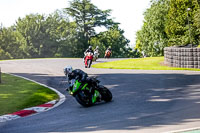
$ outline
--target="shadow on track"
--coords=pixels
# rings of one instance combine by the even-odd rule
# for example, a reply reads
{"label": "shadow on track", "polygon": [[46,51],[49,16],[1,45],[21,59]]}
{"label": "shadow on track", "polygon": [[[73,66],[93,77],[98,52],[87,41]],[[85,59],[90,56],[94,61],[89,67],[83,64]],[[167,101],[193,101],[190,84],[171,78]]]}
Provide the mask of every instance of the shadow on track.
{"label": "shadow on track", "polygon": [[[85,108],[79,105],[72,97],[67,95],[65,91],[66,84],[64,76],[56,77],[51,77],[46,75],[36,74],[32,74],[14,73],[17,75],[23,76],[37,81],[57,89],[61,92],[66,94],[67,98],[66,102],[60,106],[47,112],[24,119],[16,120],[19,122],[9,122],[8,124],[12,126],[11,129],[0,126],[2,133],[8,131],[13,131],[18,132],[22,131],[20,127],[22,123],[24,132],[84,132],[110,130],[132,130],[150,127],[156,127],[164,125],[173,125],[181,123],[190,122],[191,119],[195,120],[200,119],[199,109],[200,110],[199,104],[200,102],[200,75],[170,74],[103,74],[97,75],[102,84],[109,88],[113,95],[113,101],[106,104],[100,104],[89,108]],[[31,123],[23,125],[23,123],[28,120],[32,120]]]}

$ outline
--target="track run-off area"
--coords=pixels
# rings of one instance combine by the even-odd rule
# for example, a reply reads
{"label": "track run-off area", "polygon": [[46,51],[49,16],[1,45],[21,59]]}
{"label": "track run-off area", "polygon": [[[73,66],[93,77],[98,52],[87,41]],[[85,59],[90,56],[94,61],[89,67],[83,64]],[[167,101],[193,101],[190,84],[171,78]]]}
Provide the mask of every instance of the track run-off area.
{"label": "track run-off area", "polygon": [[[66,99],[62,104],[50,110],[34,115],[0,123],[0,133],[57,133],[80,132],[111,133],[115,132],[120,133],[157,133],[182,131],[200,127],[200,72],[195,71],[155,70],[134,70],[116,69],[84,68],[84,64],[82,59],[70,59],[59,58],[55,59],[36,59],[14,60],[0,61],[0,66],[3,73],[9,73],[21,76],[33,80],[51,87],[65,95]],[[78,104],[76,100],[65,91],[67,84],[63,69],[66,65],[70,65],[75,69],[79,68],[86,72],[90,76],[95,76],[100,80],[102,85],[106,86],[113,93],[113,100],[108,103],[101,103],[91,107],[85,108]],[[118,60],[120,59],[99,59],[96,63],[108,61]]]}

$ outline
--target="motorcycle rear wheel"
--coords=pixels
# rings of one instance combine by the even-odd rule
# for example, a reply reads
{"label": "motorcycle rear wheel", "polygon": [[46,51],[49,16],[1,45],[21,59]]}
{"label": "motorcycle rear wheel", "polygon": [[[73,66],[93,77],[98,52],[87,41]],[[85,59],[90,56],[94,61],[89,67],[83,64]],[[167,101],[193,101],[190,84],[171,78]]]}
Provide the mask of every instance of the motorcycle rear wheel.
{"label": "motorcycle rear wheel", "polygon": [[99,91],[102,96],[102,99],[106,102],[110,102],[112,99],[112,94],[109,89],[101,85],[99,85]]}

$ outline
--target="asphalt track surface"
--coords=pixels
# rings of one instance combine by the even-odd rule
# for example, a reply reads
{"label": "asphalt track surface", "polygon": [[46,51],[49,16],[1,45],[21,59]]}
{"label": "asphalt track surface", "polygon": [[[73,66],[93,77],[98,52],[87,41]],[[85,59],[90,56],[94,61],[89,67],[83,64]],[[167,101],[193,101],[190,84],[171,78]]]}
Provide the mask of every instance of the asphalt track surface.
{"label": "asphalt track surface", "polygon": [[[84,68],[82,59],[34,59],[32,60],[22,60],[0,61],[0,65],[2,72],[10,73],[26,77],[36,81],[47,85],[56,89],[65,95],[66,99],[64,103],[57,107],[45,112],[30,116],[5,122],[0,124],[0,133],[53,133],[58,132],[62,133],[69,132],[75,133],[76,132],[89,132],[105,133],[110,132],[125,133],[129,132],[138,133],[155,133],[179,131],[185,129],[195,128],[200,126],[200,72],[188,71],[173,71],[141,70],[127,70],[105,69],[98,69],[92,68],[88,69]],[[85,108],[78,104],[75,99],[65,92],[66,84],[65,77],[63,73],[63,68],[67,65],[71,65],[75,68],[80,68],[89,74],[89,76],[97,76],[101,83],[110,89],[113,95],[113,99],[112,102],[99,104],[89,108]],[[106,59],[99,59],[98,62],[111,61],[116,59],[104,60]]]}

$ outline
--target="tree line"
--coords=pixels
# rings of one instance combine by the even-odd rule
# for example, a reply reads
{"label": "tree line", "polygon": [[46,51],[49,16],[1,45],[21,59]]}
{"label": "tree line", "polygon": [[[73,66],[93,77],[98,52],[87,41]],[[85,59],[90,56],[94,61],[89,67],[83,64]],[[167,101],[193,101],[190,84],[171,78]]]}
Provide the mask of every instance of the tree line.
{"label": "tree line", "polygon": [[[140,30],[136,34],[136,44],[133,51],[129,46],[129,40],[124,35],[124,31],[119,27],[119,23],[114,21],[111,17],[111,10],[101,10],[93,4],[92,4],[90,0],[74,0],[70,2],[69,7],[54,12],[48,15],[32,14],[27,15],[23,18],[18,18],[15,24],[7,28],[0,25],[0,59],[34,58],[57,57],[83,57],[83,53],[88,47],[90,44],[94,48],[99,45],[100,51],[100,55],[102,58],[107,47],[111,46],[113,52],[112,57],[141,57],[142,54],[146,56],[163,56],[164,48],[170,46],[184,46],[191,43],[193,47],[200,44],[200,0],[151,0],[150,5],[144,13],[144,20],[143,25]],[[97,27],[106,27],[105,31],[97,33],[95,29]]]}
{"label": "tree line", "polygon": [[164,47],[175,46],[184,46],[189,44],[193,44],[190,46],[196,46],[200,44],[200,0],[151,0],[150,8],[147,9],[144,13],[144,22],[142,27],[138,32],[137,30],[136,44],[135,49],[137,49],[145,55],[148,56],[161,56],[164,54],[163,51]]}
{"label": "tree line", "polygon": [[[100,56],[103,57],[104,52],[107,48],[107,47],[111,46],[113,52],[112,57],[133,57],[138,55],[129,47],[128,48],[129,41],[124,35],[124,31],[119,27],[119,23],[115,22],[110,15],[112,10],[101,10],[93,4],[92,4],[90,0],[72,0],[68,8],[58,10],[48,15],[35,14],[31,14],[27,15],[23,18],[18,18],[15,24],[7,28],[1,25],[0,30],[0,59],[34,58],[59,57],[83,57],[83,54],[90,44],[94,48],[99,45],[100,51]],[[105,27],[106,31],[98,33],[95,30],[96,27]]]}

